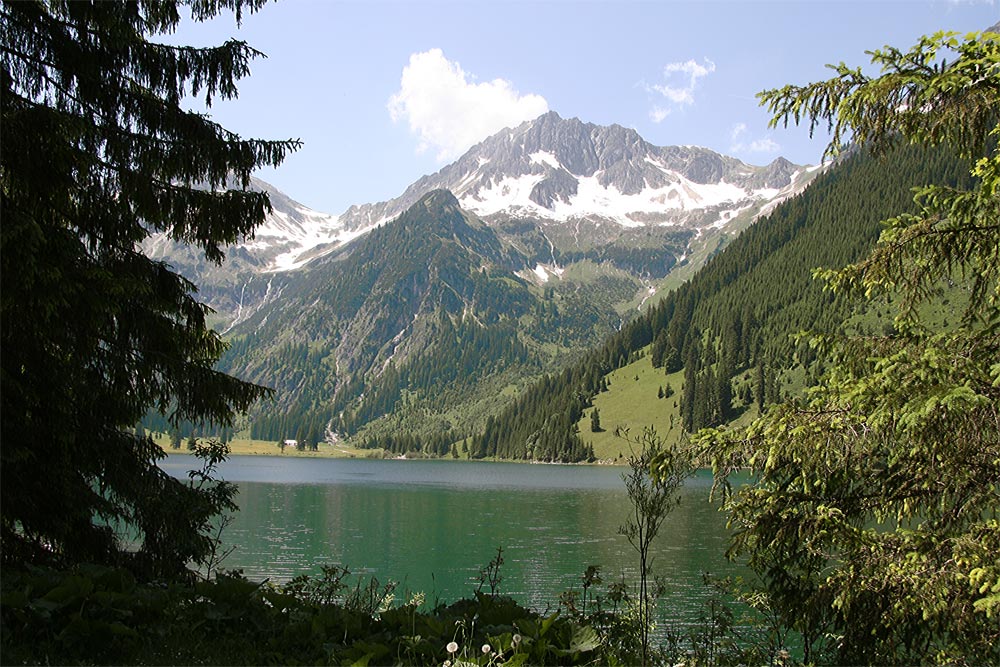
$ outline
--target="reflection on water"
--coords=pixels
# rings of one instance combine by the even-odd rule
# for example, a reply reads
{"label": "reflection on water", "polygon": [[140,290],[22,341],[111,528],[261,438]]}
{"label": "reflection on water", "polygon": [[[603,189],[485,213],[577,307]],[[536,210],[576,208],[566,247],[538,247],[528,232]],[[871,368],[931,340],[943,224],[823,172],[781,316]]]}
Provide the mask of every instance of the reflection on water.
{"label": "reflection on water", "polygon": [[[284,581],[300,574],[317,574],[322,564],[346,565],[350,570],[400,582],[400,590],[426,593],[428,601],[451,601],[475,591],[479,571],[504,547],[501,591],[536,609],[556,606],[560,592],[578,587],[586,566],[599,563],[606,584],[622,575],[631,580],[637,571],[634,552],[617,530],[630,514],[620,470],[606,467],[536,465],[442,461],[384,461],[263,457],[235,457],[220,468],[221,477],[239,483],[239,513],[223,538],[237,548],[223,566],[242,569],[250,579]],[[733,570],[723,557],[726,540],[724,519],[708,501],[710,474],[701,472],[684,487],[682,504],[667,518],[655,546],[654,570],[671,582],[666,606],[683,615],[707,594],[701,583],[703,571],[724,574]],[[194,465],[190,456],[173,455],[162,466],[179,477]]]}

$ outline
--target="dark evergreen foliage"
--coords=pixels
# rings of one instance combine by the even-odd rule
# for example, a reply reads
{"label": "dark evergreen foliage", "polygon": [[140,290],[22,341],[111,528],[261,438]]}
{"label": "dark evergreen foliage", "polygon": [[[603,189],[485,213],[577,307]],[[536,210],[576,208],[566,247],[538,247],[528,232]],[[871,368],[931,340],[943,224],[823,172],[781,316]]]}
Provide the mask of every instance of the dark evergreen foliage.
{"label": "dark evergreen foliage", "polygon": [[[422,605],[416,600],[392,604],[396,583],[354,576],[345,568],[325,565],[317,576],[299,576],[284,584],[263,585],[231,572],[193,584],[142,584],[127,571],[90,565],[64,571],[37,568],[30,572],[5,574],[0,591],[5,604],[0,609],[0,644],[5,664],[99,665],[396,665],[403,666],[455,664],[586,665],[627,662],[632,646],[629,636],[620,636],[613,646],[603,640],[590,620],[552,610],[541,614],[504,595],[475,592],[458,601]],[[622,613],[611,618],[617,631],[632,629]]]}
{"label": "dark evergreen foliage", "polygon": [[[543,289],[511,274],[528,268],[528,261],[482,221],[461,210],[450,192],[430,193],[395,221],[371,232],[350,247],[281,282],[281,303],[262,311],[234,330],[231,349],[222,360],[222,368],[276,388],[275,401],[261,404],[250,420],[251,437],[268,440],[284,439],[301,430],[321,438],[328,430],[395,451],[400,431],[421,442],[436,441],[438,431],[472,432],[482,428],[489,414],[499,412],[503,404],[488,388],[515,386],[563,364],[568,352],[585,349],[613,330],[621,319],[605,302],[631,299],[636,286],[628,280],[602,276],[586,284],[567,280]],[[477,406],[456,416],[448,412],[471,402]]]}
{"label": "dark evergreen foliage", "polygon": [[[4,2],[0,8],[0,67],[3,146],[0,158],[2,277],[2,554],[7,563],[45,560],[117,562],[126,557],[124,540],[114,529],[129,528],[136,547],[130,562],[151,572],[174,573],[207,556],[212,542],[203,532],[212,516],[231,505],[231,486],[199,487],[173,480],[155,465],[163,452],[133,427],[150,410],[165,414],[174,425],[187,421],[225,425],[267,391],[218,372],[213,365],[226,346],[208,326],[194,286],[163,264],[146,258],[138,245],[154,231],[194,245],[210,261],[221,262],[225,245],[250,235],[270,207],[266,195],[245,190],[253,168],[278,164],[298,143],[244,140],[178,104],[185,95],[230,99],[257,52],[239,41],[204,49],[169,47],[146,39],[175,29],[182,3],[168,0],[153,2]],[[256,10],[260,1],[218,0],[190,4],[195,20],[210,18],[225,8]],[[224,189],[233,178],[241,190]]]}
{"label": "dark evergreen foliage", "polygon": [[[921,38],[909,51],[891,47],[869,52],[875,76],[840,63],[831,79],[762,92],[759,96],[773,114],[772,123],[827,123],[833,139],[827,152],[837,152],[841,136],[852,135],[891,179],[900,143],[938,147],[923,153],[929,166],[948,151],[965,160],[966,178],[956,179],[949,170],[922,173],[906,206],[875,209],[886,217],[877,245],[854,262],[816,273],[838,299],[852,298],[896,313],[891,322],[869,331],[820,332],[810,336],[820,382],[802,394],[774,406],[742,428],[702,430],[693,440],[694,449],[716,473],[731,525],[741,527],[731,537],[728,553],[755,571],[753,598],[766,602],[774,616],[799,635],[805,664],[952,665],[1000,664],[1000,501],[1000,225],[1000,76],[1000,32],[964,34],[942,33]],[[963,297],[964,314],[947,327],[928,315],[944,294]],[[731,489],[726,478],[736,469],[753,481]]]}

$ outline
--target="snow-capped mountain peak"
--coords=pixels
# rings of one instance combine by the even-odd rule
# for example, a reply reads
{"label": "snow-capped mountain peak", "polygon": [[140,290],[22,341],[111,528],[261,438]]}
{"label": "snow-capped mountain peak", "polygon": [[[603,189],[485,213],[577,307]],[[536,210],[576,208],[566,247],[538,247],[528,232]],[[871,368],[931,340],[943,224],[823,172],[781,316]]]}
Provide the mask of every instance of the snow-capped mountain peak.
{"label": "snow-capped mountain peak", "polygon": [[796,176],[802,169],[781,158],[762,168],[698,147],[657,147],[643,140],[636,131],[619,126],[599,126],[549,113],[491,136],[436,173],[419,179],[395,200],[351,208],[340,217],[347,229],[361,229],[393,218],[431,189],[450,189],[464,207],[487,219],[499,217],[529,217],[556,223],[582,219],[611,221],[628,228],[650,224],[699,226],[719,220],[721,210],[740,211],[755,202],[766,203],[795,187]]}
{"label": "snow-capped mountain peak", "polygon": [[[251,239],[235,247],[247,254],[259,272],[282,272],[297,269],[400,215],[428,192],[439,189],[451,191],[463,207],[489,222],[528,217],[545,226],[584,221],[598,225],[609,222],[624,229],[653,225],[701,230],[723,228],[742,212],[760,213],[803,187],[807,170],[780,158],[766,166],[756,166],[695,146],[654,146],[633,130],[618,125],[598,126],[551,112],[491,136],[436,173],[418,179],[399,197],[383,202],[352,206],[338,216],[319,212],[302,205],[263,181],[252,179],[252,187],[269,193],[273,209]],[[151,239],[146,248],[157,254],[171,253],[165,239]]]}

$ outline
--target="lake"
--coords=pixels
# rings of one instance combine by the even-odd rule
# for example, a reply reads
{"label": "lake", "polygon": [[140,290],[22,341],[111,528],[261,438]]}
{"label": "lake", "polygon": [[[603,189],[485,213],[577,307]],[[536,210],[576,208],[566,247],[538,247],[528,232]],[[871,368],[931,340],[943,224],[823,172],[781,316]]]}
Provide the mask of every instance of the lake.
{"label": "lake", "polygon": [[[425,593],[427,602],[449,602],[473,594],[479,572],[503,547],[502,592],[537,610],[554,609],[563,590],[580,589],[581,576],[588,565],[601,565],[604,586],[623,575],[631,582],[637,574],[637,556],[618,529],[631,510],[621,477],[622,467],[546,465],[441,460],[413,461],[239,456],[221,464],[220,477],[238,483],[240,511],[222,539],[236,548],[222,567],[242,569],[249,579],[285,581],[299,574],[318,574],[322,564],[346,565],[352,572],[399,582],[397,601],[405,597],[405,591]],[[727,539],[724,518],[708,500],[712,475],[702,470],[683,487],[681,505],[666,519],[654,548],[654,570],[670,581],[665,606],[667,615],[682,622],[696,617],[698,602],[709,594],[702,583],[702,573],[727,574],[735,570],[723,557]],[[191,455],[173,454],[160,465],[171,474],[181,478],[198,463]]]}

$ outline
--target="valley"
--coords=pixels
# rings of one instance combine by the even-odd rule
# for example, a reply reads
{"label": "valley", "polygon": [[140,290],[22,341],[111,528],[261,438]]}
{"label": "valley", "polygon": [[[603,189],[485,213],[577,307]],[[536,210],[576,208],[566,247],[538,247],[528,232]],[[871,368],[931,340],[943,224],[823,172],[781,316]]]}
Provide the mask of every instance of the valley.
{"label": "valley", "polygon": [[[335,436],[361,448],[400,449],[399,436],[405,433],[414,452],[448,453],[451,444],[475,435],[538,377],[555,372],[623,327],[694,273],[759,217],[806,187],[823,170],[796,166],[780,159],[760,168],[696,147],[654,147],[626,128],[597,126],[550,113],[489,138],[437,173],[418,180],[395,200],[350,208],[338,217],[313,212],[259,180],[253,186],[271,195],[274,209],[253,240],[229,248],[227,264],[214,268],[164,238],[151,239],[146,250],[174,266],[198,284],[216,325],[232,344],[220,368],[275,390],[273,402],[260,403],[237,429],[242,435],[266,441],[292,437],[316,443]],[[576,446],[572,452],[539,451],[540,459],[592,459],[591,451]],[[147,426],[157,431],[166,427],[154,419]]]}
{"label": "valley", "polygon": [[[485,218],[465,208],[450,189],[431,190],[402,213],[291,271],[259,270],[244,283],[236,310],[219,311],[230,347],[219,366],[227,372],[275,390],[272,400],[259,403],[229,436],[269,443],[291,438],[333,453],[332,441],[365,455],[624,462],[623,440],[614,434],[620,425],[634,433],[651,424],[672,441],[704,426],[745,423],[768,403],[800,394],[820,373],[806,347],[791,340],[800,330],[835,331],[855,317],[851,303],[831,299],[810,275],[818,266],[841,266],[863,255],[874,241],[881,218],[906,205],[910,184],[925,179],[960,178],[962,166],[903,152],[895,178],[870,188],[878,163],[856,155],[827,170],[798,170],[811,185],[786,202],[757,200],[751,208],[706,228],[687,223],[626,226],[596,214],[570,222],[512,215],[519,205]],[[225,294],[223,273],[209,274],[206,294]],[[462,160],[485,166],[478,147]],[[594,433],[589,422],[597,408],[604,428]],[[163,420],[149,419],[146,428],[168,432]],[[250,258],[249,248],[235,247],[230,254]],[[876,318],[867,326],[880,330],[889,320]],[[859,211],[847,224],[839,210]],[[188,424],[182,437],[203,433]],[[960,290],[950,289],[954,301],[961,304]],[[254,265],[269,267],[261,254]],[[670,397],[657,398],[669,385]]]}

